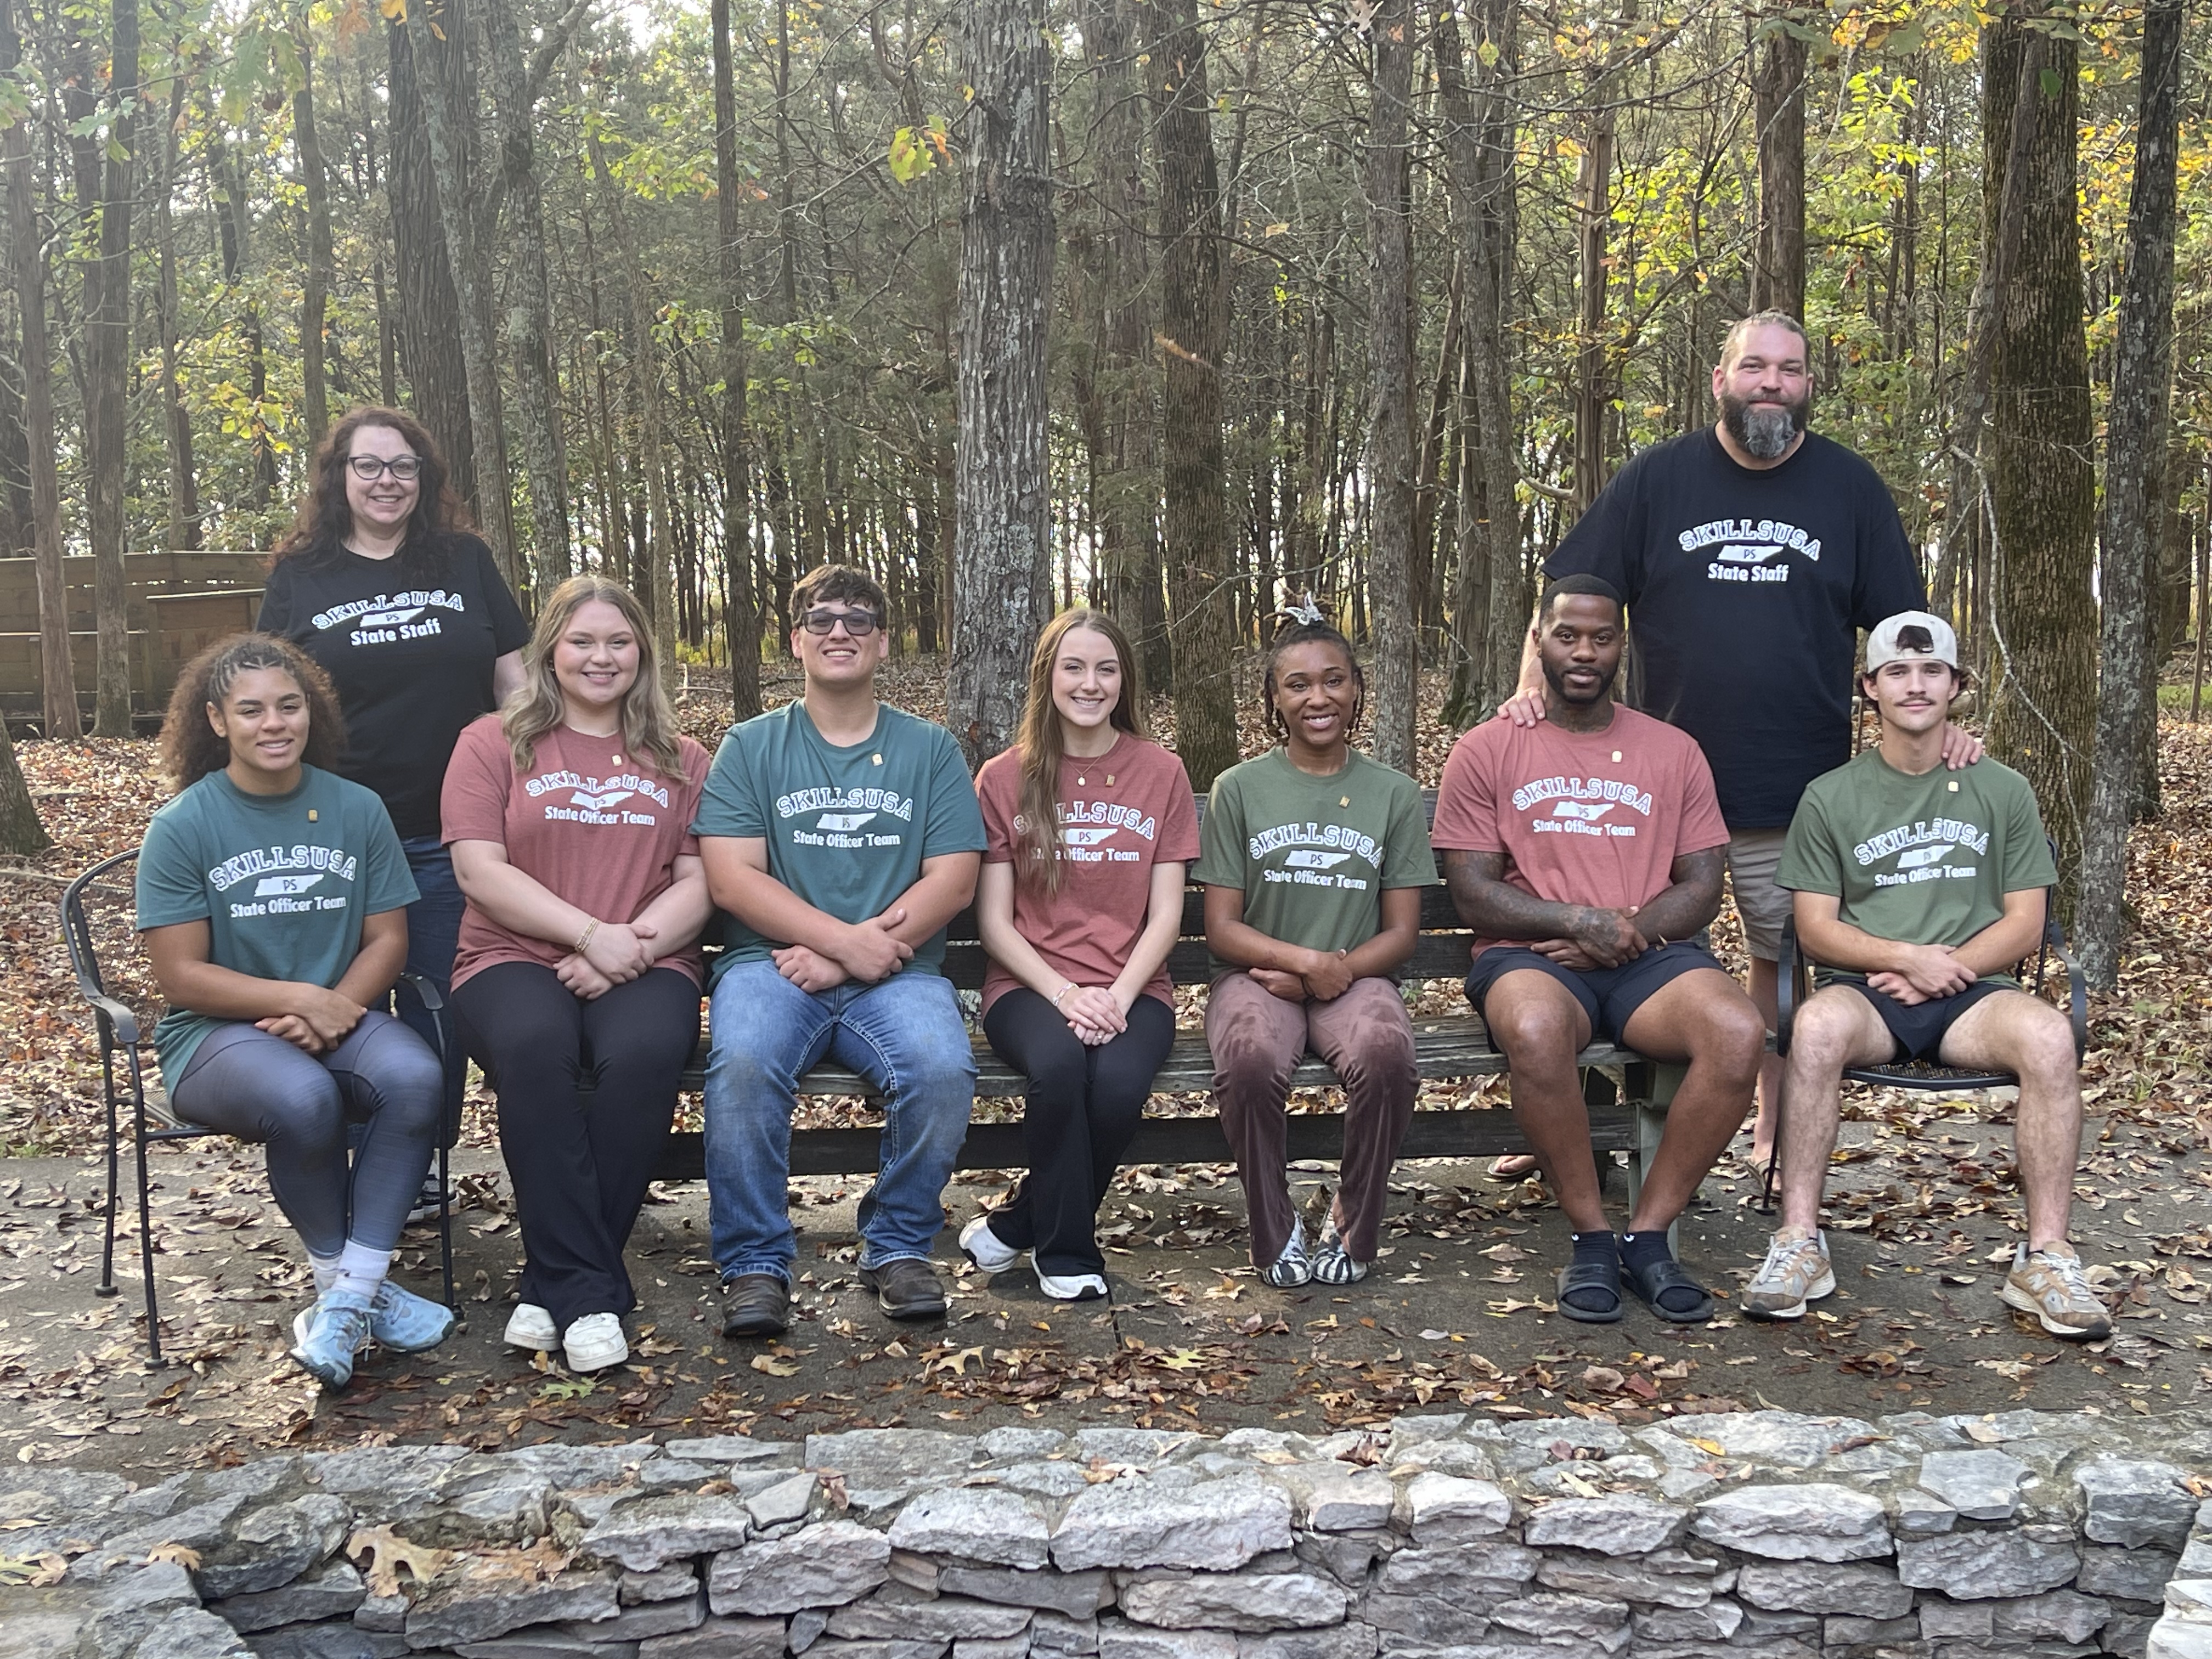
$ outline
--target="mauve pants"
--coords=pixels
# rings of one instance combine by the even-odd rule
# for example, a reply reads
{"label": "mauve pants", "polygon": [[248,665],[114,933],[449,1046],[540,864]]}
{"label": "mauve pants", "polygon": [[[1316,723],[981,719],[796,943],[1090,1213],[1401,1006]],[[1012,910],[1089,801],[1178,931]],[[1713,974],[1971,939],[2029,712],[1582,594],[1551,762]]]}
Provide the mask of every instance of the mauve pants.
{"label": "mauve pants", "polygon": [[1285,1110],[1290,1076],[1309,1047],[1336,1071],[1346,1094],[1345,1143],[1334,1214],[1339,1235],[1354,1260],[1371,1262],[1376,1255],[1390,1171],[1413,1109],[1418,1085],[1412,1025],[1395,983],[1382,977],[1359,979],[1334,1000],[1294,1003],[1278,998],[1243,971],[1232,971],[1214,982],[1206,1006],[1206,1032],[1213,1059],[1216,1103],[1246,1195],[1255,1266],[1271,1266],[1291,1237],[1295,1219],[1286,1173]]}

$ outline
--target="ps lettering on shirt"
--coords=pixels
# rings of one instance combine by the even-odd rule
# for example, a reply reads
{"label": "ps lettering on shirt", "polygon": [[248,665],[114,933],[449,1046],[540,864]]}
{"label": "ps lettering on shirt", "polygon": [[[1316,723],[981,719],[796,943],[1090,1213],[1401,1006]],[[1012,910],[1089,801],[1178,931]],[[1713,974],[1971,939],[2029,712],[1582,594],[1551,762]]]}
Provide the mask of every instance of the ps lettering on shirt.
{"label": "ps lettering on shirt", "polygon": [[603,779],[562,768],[544,772],[523,782],[524,793],[534,800],[552,793],[566,792],[564,799],[544,803],[542,814],[544,820],[602,825],[629,824],[656,827],[659,815],[646,809],[650,804],[665,810],[669,805],[669,790],[657,780],[629,771]]}
{"label": "ps lettering on shirt", "polygon": [[378,593],[368,599],[343,603],[315,614],[311,619],[314,629],[324,632],[351,624],[348,642],[360,647],[435,635],[442,632],[441,620],[434,611],[465,612],[465,600],[459,592],[437,588],[402,591],[396,594]]}
{"label": "ps lettering on shirt", "polygon": [[1990,832],[1972,823],[1945,817],[1894,826],[1856,844],[1852,850],[1854,860],[1863,870],[1886,860],[1894,860],[1890,870],[1873,874],[1875,887],[1895,887],[1945,879],[1972,879],[1978,874],[1978,865],[1960,861],[1957,855],[1962,851],[1985,857],[1990,847]]}
{"label": "ps lettering on shirt", "polygon": [[231,856],[207,871],[209,883],[222,894],[249,879],[256,881],[251,896],[230,900],[228,913],[234,919],[346,909],[349,895],[330,890],[316,891],[326,879],[351,884],[356,877],[357,858],[342,848],[301,844],[253,848]]}
{"label": "ps lettering on shirt", "polygon": [[1788,581],[1792,568],[1787,556],[1798,556],[1817,563],[1821,553],[1821,540],[1799,526],[1772,519],[1753,520],[1731,518],[1711,521],[1680,532],[1676,540],[1686,554],[1714,550],[1706,571],[1707,580],[1746,583]]}
{"label": "ps lettering on shirt", "polygon": [[1255,865],[1289,848],[1280,868],[1261,868],[1261,880],[1270,883],[1367,890],[1370,885],[1368,877],[1338,868],[1357,858],[1379,875],[1385,849],[1374,837],[1347,826],[1307,822],[1282,824],[1252,833],[1248,841],[1248,856]]}
{"label": "ps lettering on shirt", "polygon": [[811,817],[811,830],[791,826],[788,832],[792,844],[850,849],[900,848],[904,842],[897,825],[911,825],[915,802],[894,791],[875,787],[850,789],[830,786],[789,791],[775,798],[777,817],[786,820]]}
{"label": "ps lettering on shirt", "polygon": [[1525,782],[1514,790],[1510,799],[1516,811],[1534,811],[1527,826],[1531,833],[1561,833],[1632,839],[1638,833],[1635,823],[1617,819],[1607,822],[1616,807],[1650,818],[1653,797],[1630,782],[1617,780],[1557,775]]}
{"label": "ps lettering on shirt", "polygon": [[[1114,845],[1123,831],[1150,843],[1157,841],[1158,826],[1155,817],[1136,808],[1109,801],[1063,800],[1056,803],[1056,813],[1060,830],[1060,846],[1056,855],[1070,862],[1090,864],[1140,862],[1146,854],[1135,848]],[[1018,813],[1012,822],[1016,836],[1027,833],[1027,817]]]}

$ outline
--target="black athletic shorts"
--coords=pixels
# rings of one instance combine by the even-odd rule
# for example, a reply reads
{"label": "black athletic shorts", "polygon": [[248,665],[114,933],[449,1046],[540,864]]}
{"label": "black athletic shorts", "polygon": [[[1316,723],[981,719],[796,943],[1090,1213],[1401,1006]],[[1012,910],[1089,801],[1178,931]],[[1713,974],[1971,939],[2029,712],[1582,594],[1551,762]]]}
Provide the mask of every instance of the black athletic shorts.
{"label": "black athletic shorts", "polygon": [[1685,973],[1705,968],[1721,969],[1708,948],[1692,941],[1676,941],[1650,949],[1616,968],[1580,970],[1563,967],[1529,948],[1509,946],[1493,947],[1477,957],[1464,985],[1471,1004],[1481,1013],[1490,987],[1503,975],[1525,969],[1542,971],[1568,988],[1589,1018],[1593,1042],[1622,1042],[1621,1031],[1640,1006],[1668,982]]}
{"label": "black athletic shorts", "polygon": [[1953,1024],[1969,1009],[1990,994],[2014,987],[1982,980],[1954,994],[1911,1005],[1904,1004],[1856,977],[1839,975],[1830,982],[1857,990],[1874,1006],[1896,1042],[1896,1053],[1889,1063],[1898,1064],[1917,1060],[1941,1065],[1940,1045]]}

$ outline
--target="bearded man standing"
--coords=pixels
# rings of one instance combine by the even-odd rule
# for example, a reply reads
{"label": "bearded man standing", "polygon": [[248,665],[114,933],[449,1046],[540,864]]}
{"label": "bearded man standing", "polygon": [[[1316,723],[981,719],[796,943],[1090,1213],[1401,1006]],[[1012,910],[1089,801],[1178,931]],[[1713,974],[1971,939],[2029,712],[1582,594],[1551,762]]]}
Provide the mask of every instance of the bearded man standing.
{"label": "bearded man standing", "polygon": [[[1807,430],[1814,387],[1807,334],[1796,318],[1766,310],[1729,328],[1711,385],[1722,414],[1717,425],[1644,448],[1620,471],[1543,566],[1548,579],[1597,575],[1625,596],[1637,645],[1633,705],[1689,732],[1708,759],[1728,831],[1728,872],[1753,962],[1749,992],[1771,1030],[1777,1020],[1777,960],[1791,896],[1774,882],[1786,832],[1807,783],[1848,760],[1856,631],[1925,604],[1923,580],[1892,497],[1872,466],[1845,447]],[[1546,691],[1532,629],[1515,697],[1499,712],[1525,728],[1543,719]],[[1772,1105],[1781,1068],[1771,1057],[1763,1069],[1753,1157],[1763,1166],[1771,1154]],[[1942,744],[1945,763],[1957,768],[1979,757],[1979,743],[1953,728]]]}

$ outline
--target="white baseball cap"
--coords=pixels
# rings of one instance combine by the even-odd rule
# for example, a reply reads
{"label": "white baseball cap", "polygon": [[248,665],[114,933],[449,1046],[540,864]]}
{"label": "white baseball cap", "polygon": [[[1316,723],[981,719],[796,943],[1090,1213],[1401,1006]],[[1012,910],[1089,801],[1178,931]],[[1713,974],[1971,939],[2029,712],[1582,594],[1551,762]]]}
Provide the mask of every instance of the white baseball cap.
{"label": "white baseball cap", "polygon": [[1925,611],[1911,611],[1899,613],[1883,620],[1869,633],[1866,650],[1865,672],[1871,675],[1890,662],[1914,659],[1935,659],[1955,669],[1960,668],[1956,636],[1953,628],[1941,618]]}

